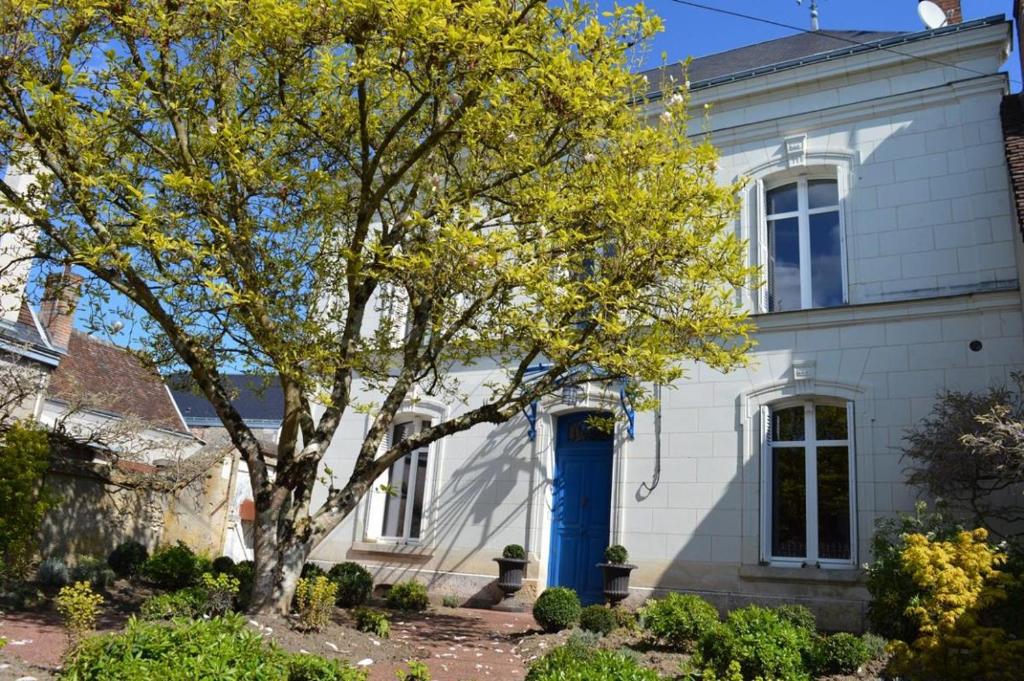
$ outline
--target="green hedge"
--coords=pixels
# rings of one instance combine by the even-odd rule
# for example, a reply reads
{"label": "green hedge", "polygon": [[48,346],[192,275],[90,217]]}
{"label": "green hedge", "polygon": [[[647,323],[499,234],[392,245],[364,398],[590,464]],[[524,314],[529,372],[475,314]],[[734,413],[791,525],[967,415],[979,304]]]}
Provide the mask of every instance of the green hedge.
{"label": "green hedge", "polygon": [[576,625],[579,621],[582,608],[577,594],[571,589],[563,587],[552,587],[545,590],[536,600],[533,607],[533,617],[545,631],[556,632]]}

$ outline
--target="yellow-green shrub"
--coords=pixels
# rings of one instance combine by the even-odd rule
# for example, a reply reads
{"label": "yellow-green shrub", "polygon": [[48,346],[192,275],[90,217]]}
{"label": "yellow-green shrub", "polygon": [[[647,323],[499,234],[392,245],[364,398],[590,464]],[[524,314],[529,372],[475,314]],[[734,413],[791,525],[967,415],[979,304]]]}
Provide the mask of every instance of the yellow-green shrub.
{"label": "yellow-green shrub", "polygon": [[207,572],[201,576],[200,587],[206,596],[205,613],[212,616],[221,616],[233,610],[235,599],[239,593],[240,581],[235,577],[226,573],[215,574]]}
{"label": "yellow-green shrub", "polygon": [[63,618],[71,639],[77,639],[94,630],[99,608],[104,599],[93,591],[89,581],[79,581],[72,585],[66,586],[61,589],[56,600],[57,608]]}
{"label": "yellow-green shrub", "polygon": [[334,607],[337,594],[337,585],[325,576],[318,576],[312,579],[299,579],[295,595],[295,600],[301,628],[312,631],[320,631],[329,623]]}
{"label": "yellow-green shrub", "polygon": [[1017,678],[1024,663],[1024,641],[1010,639],[1003,629],[978,625],[978,616],[985,608],[1006,598],[1006,589],[1014,579],[998,569],[1007,560],[1004,551],[987,543],[988,535],[984,529],[960,532],[951,540],[939,541],[920,534],[907,535],[900,559],[921,593],[920,597],[906,609],[906,614],[918,623],[920,634],[911,642],[895,641],[892,645],[891,671],[912,680],[942,678],[948,681],[1007,681]]}

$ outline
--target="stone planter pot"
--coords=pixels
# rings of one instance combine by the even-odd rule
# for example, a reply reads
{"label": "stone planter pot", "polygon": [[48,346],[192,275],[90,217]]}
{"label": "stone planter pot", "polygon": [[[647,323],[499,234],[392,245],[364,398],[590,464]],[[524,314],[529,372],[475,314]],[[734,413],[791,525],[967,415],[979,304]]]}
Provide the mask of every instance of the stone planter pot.
{"label": "stone planter pot", "polygon": [[603,593],[608,604],[613,606],[628,597],[630,573],[638,567],[632,564],[601,563],[596,566],[601,567],[603,574]]}
{"label": "stone planter pot", "polygon": [[522,608],[518,606],[513,607],[514,595],[522,588],[527,566],[529,562],[528,559],[494,558],[499,567],[499,575],[497,584],[504,594],[504,599],[494,608],[499,609],[510,609],[518,611]]}

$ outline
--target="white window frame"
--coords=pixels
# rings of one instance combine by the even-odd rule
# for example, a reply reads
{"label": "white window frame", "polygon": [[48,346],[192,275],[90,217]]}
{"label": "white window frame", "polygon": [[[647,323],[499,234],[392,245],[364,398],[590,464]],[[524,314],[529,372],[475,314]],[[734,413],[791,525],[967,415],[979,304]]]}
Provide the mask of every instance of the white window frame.
{"label": "white window frame", "polygon": [[[761,503],[762,526],[761,539],[762,560],[772,566],[785,567],[815,567],[835,569],[848,569],[857,565],[858,548],[856,488],[857,490],[854,414],[854,403],[850,401],[817,397],[781,401],[762,406],[760,410],[761,432],[761,468],[762,472]],[[772,556],[772,494],[773,486],[772,449],[776,447],[799,447],[805,449],[805,472],[806,488],[805,511],[806,516],[807,548],[805,557]],[[848,453],[850,540],[850,559],[820,559],[818,554],[817,451],[818,446],[846,446]],[[801,441],[773,441],[770,433],[771,411],[801,406],[804,410],[805,439]],[[846,406],[847,412],[847,438],[843,440],[817,440],[814,409],[816,405]]]}
{"label": "white window frame", "polygon": [[[393,536],[383,534],[383,526],[385,519],[385,511],[388,493],[382,488],[387,484],[390,472],[390,468],[377,478],[369,496],[367,519],[364,530],[366,540],[380,543],[402,545],[418,545],[423,543],[431,521],[433,496],[438,455],[436,442],[414,451],[415,457],[427,456],[426,477],[424,485],[419,537],[410,537],[414,504],[407,502],[405,516],[401,535]],[[433,424],[431,417],[419,415],[398,415],[387,436],[380,446],[378,455],[382,454],[392,447],[395,428],[411,423],[418,424],[417,432]],[[418,480],[419,466],[414,465],[410,467],[411,477],[407,489],[415,491]]]}
{"label": "white window frame", "polygon": [[[797,217],[801,268],[801,310],[827,308],[814,308],[811,275],[810,232],[810,215],[838,211],[840,239],[841,280],[843,301],[841,305],[849,305],[845,210],[847,195],[846,169],[842,166],[828,166],[814,170],[807,170],[796,175],[786,171],[756,180],[756,210],[758,229],[758,263],[762,268],[764,280],[758,296],[758,311],[762,313],[776,313],[780,311],[771,309],[768,270],[770,257],[768,233],[769,218],[777,220]],[[797,184],[798,210],[768,216],[767,192],[790,184]],[[809,210],[808,184],[812,180],[831,180],[836,182],[838,204]]]}

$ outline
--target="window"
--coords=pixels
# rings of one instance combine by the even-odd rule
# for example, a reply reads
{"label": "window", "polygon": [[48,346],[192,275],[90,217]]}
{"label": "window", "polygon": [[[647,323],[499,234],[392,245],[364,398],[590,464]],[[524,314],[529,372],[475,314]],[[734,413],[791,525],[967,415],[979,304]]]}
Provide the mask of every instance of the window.
{"label": "window", "polygon": [[764,447],[766,543],[765,552],[770,562],[818,565],[849,565],[854,561],[853,544],[855,535],[854,492],[854,461],[851,432],[852,404],[807,401],[762,409]]}
{"label": "window", "polygon": [[[423,447],[407,454],[392,465],[383,481],[389,490],[384,499],[384,504],[380,527],[380,537],[384,539],[407,541],[418,540],[422,534],[429,463],[429,447]],[[398,442],[414,432],[418,432],[431,424],[427,419],[417,419],[412,421],[396,424],[393,428],[391,442]]]}
{"label": "window", "polygon": [[766,301],[762,308],[766,311],[784,311],[837,306],[846,303],[844,255],[839,189],[840,183],[834,178],[818,178],[802,176],[793,181],[765,188],[761,183],[759,191],[763,196],[763,220],[762,261],[766,266]]}

